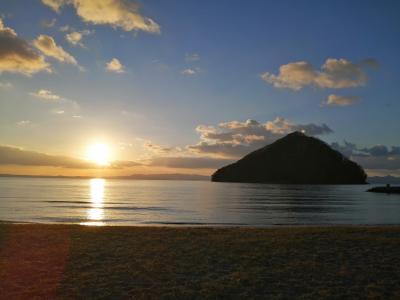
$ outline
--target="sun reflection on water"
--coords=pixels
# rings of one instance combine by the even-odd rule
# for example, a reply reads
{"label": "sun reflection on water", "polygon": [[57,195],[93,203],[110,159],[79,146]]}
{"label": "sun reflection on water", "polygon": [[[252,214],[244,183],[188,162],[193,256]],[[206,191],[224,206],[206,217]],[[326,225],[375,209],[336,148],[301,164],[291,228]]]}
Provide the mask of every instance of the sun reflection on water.
{"label": "sun reflection on water", "polygon": [[103,208],[105,179],[90,179],[90,192],[91,208],[88,209],[87,213],[87,217],[88,221],[81,223],[84,225],[99,226],[104,225],[104,212]]}

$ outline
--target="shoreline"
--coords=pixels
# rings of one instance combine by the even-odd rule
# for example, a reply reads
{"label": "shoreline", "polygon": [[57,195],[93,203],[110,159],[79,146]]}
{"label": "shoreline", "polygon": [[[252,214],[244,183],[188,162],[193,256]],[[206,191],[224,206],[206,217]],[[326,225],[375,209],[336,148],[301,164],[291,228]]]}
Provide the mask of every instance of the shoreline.
{"label": "shoreline", "polygon": [[200,223],[202,224],[190,223],[157,223],[141,224],[139,223],[130,225],[106,224],[95,224],[73,223],[56,222],[52,223],[46,223],[26,221],[16,221],[0,220],[0,226],[8,224],[10,225],[55,226],[69,226],[103,228],[155,228],[207,228],[216,229],[220,228],[235,229],[263,229],[296,228],[376,228],[385,228],[400,227],[400,222],[397,224],[331,224],[327,223],[321,224],[278,224],[264,225],[230,224]]}
{"label": "shoreline", "polygon": [[400,295],[400,258],[398,254],[400,247],[400,225],[378,226],[326,226],[302,227],[298,226],[265,228],[245,227],[127,226],[96,226],[0,223],[0,295],[5,298],[90,299],[116,298],[155,299],[248,299],[253,298],[286,299],[300,298],[311,299],[398,299]]}

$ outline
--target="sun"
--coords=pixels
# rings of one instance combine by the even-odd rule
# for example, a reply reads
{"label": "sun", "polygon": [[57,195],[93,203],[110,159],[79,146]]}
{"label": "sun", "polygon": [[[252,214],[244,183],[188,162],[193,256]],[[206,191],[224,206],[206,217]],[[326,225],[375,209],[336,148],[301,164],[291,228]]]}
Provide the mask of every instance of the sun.
{"label": "sun", "polygon": [[86,158],[91,161],[99,165],[103,166],[107,166],[110,162],[110,149],[108,145],[103,143],[96,143],[88,146],[86,152]]}

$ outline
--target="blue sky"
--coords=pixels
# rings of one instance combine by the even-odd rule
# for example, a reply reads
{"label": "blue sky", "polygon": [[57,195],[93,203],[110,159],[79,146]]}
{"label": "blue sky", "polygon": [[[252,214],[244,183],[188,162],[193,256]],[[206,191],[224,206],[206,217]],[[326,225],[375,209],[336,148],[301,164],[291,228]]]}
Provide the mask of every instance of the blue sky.
{"label": "blue sky", "polygon": [[[281,117],[294,126],[300,124],[326,125],[334,132],[315,135],[329,143],[346,141],[356,144],[358,150],[380,144],[389,147],[400,145],[399,132],[400,128],[399,115],[400,63],[397,56],[400,51],[400,3],[396,1],[379,2],[375,1],[181,1],[143,1],[133,9],[135,14],[152,19],[160,28],[160,33],[135,28],[130,31],[113,22],[99,21],[80,16],[77,7],[86,0],[75,0],[60,7],[58,13],[43,1],[1,1],[0,10],[4,26],[13,29],[20,38],[31,44],[41,34],[53,38],[57,45],[76,60],[79,66],[46,56],[32,45],[32,49],[42,55],[51,66],[52,73],[41,71],[28,75],[5,69],[0,75],[0,144],[56,155],[82,156],[88,143],[99,139],[109,144],[114,150],[114,160],[147,159],[156,155],[164,157],[224,157],[224,153],[205,153],[197,147],[195,152],[190,152],[188,147],[200,143],[238,143],[234,141],[207,138],[205,131],[195,130],[198,125],[214,126],[214,132],[230,131],[232,127],[221,128],[217,125],[223,122],[257,120],[261,125]],[[328,58],[345,60],[368,78],[349,87],[343,88],[322,86],[317,83],[303,84],[299,90],[277,86],[260,78],[266,72],[278,76],[280,67],[294,62],[305,62],[319,72]],[[320,105],[330,94],[358,100],[346,105]],[[62,101],[45,101],[33,95],[41,90],[46,90],[59,97]],[[64,36],[73,32],[85,32],[78,45],[71,44]],[[106,70],[106,66],[115,57],[124,67],[120,73]],[[132,1],[115,0],[119,8],[132,9]],[[278,136],[278,132],[264,134],[264,145]],[[161,152],[149,151],[149,143],[164,148]],[[374,67],[364,66],[362,62],[367,59],[374,59]],[[249,150],[262,143],[246,142]],[[390,173],[397,174],[399,168],[393,167]],[[52,26],[43,26],[43,22],[53,22]],[[59,29],[65,26],[70,27],[65,32]]]}

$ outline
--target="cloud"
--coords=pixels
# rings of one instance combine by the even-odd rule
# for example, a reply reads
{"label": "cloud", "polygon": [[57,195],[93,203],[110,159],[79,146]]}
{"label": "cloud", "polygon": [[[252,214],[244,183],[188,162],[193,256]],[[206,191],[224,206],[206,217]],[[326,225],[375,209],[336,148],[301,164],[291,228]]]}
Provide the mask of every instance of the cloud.
{"label": "cloud", "polygon": [[77,158],[67,157],[69,156],[52,155],[34,151],[26,150],[17,147],[0,145],[0,165],[10,165],[33,166],[45,166],[69,168],[82,169],[91,169],[104,168],[121,169],[141,165],[140,163],[132,161],[115,161],[106,167],[97,165],[88,161]]}
{"label": "cloud", "polygon": [[2,19],[0,19],[0,73],[5,72],[20,73],[28,76],[41,71],[51,72],[50,65],[46,62],[44,57],[36,52],[29,44],[28,42],[18,37],[14,30],[4,25]]}
{"label": "cloud", "polygon": [[25,150],[20,148],[8,146],[0,146],[0,165],[13,165],[36,166],[52,166],[56,167],[77,168],[91,168],[96,167],[91,163],[78,159],[65,156],[61,156],[51,155],[43,153],[33,151]]}
{"label": "cloud", "polygon": [[59,12],[60,12],[61,7],[69,1],[63,0],[42,0],[42,3],[48,6],[54,10],[54,11]]}
{"label": "cloud", "polygon": [[[255,120],[221,122],[217,126],[201,125],[197,126],[196,130],[200,135],[200,141],[195,144],[179,147],[160,145],[147,141],[144,146],[151,154],[150,158],[144,161],[144,165],[157,166],[161,166],[173,168],[195,168],[202,169],[218,168],[232,162],[255,150],[270,144],[285,135],[294,131],[301,131],[310,136],[320,136],[334,132],[330,127],[325,124],[318,125],[313,123],[303,124],[296,124],[282,117],[279,117],[274,120],[261,123]],[[394,170],[400,171],[400,146],[394,146],[390,147],[383,145],[377,145],[370,147],[360,147],[353,143],[345,141],[342,145],[336,142],[331,144],[331,147],[358,163],[366,169],[371,170],[389,171]]]}
{"label": "cloud", "polygon": [[159,145],[151,142],[150,141],[146,141],[143,146],[146,150],[156,154],[169,154],[179,152],[182,150],[178,147],[171,147]]}
{"label": "cloud", "polygon": [[12,83],[8,82],[0,82],[0,89],[1,89],[5,90],[10,89],[14,87]]}
{"label": "cloud", "polygon": [[200,135],[200,142],[194,145],[187,146],[187,149],[198,154],[209,155],[213,155],[231,158],[238,158],[261,147],[271,143],[289,133],[295,131],[302,131],[309,135],[313,136],[327,134],[334,132],[325,124],[317,125],[312,123],[308,124],[295,124],[283,118],[279,117],[274,120],[261,123],[255,120],[248,120],[244,122],[234,121],[220,123],[217,127],[213,126],[200,125],[195,129]]}
{"label": "cloud", "polygon": [[289,133],[293,131],[303,130],[309,135],[319,135],[333,132],[327,125],[303,124],[294,124],[283,118],[276,118],[276,120],[260,123],[255,120],[248,120],[244,122],[236,121],[224,122],[214,126],[200,125],[195,129],[200,135],[200,141],[196,144],[183,147],[178,147],[159,145],[149,141],[145,141],[143,146],[150,153],[150,157],[142,161],[147,165],[174,168],[215,169],[230,163],[248,153],[271,143]]}
{"label": "cloud", "polygon": [[214,169],[219,168],[234,161],[230,159],[217,158],[205,157],[156,157],[150,160],[150,166],[159,166],[173,168],[178,168],[201,169]]}
{"label": "cloud", "polygon": [[117,27],[127,31],[143,31],[151,33],[160,33],[160,26],[150,18],[142,16],[139,12],[139,5],[125,0],[42,0],[42,3],[50,7],[57,12],[61,11],[62,6],[67,5],[72,5],[75,9],[78,16],[85,22],[100,25],[109,25],[116,28]]}
{"label": "cloud", "polygon": [[396,146],[392,153],[392,151],[389,151],[388,147],[384,145],[376,145],[369,148],[365,148],[360,151],[362,151],[368,153],[373,156],[385,156],[389,154],[399,154],[397,152],[397,148]]}
{"label": "cloud", "polygon": [[192,76],[197,74],[201,71],[200,70],[199,68],[188,68],[183,70],[182,69],[181,74],[188,76]]}
{"label": "cloud", "polygon": [[125,73],[125,66],[121,64],[121,63],[117,58],[113,58],[111,61],[106,64],[106,70],[110,72],[119,73]]}
{"label": "cloud", "polygon": [[62,32],[66,32],[71,30],[70,26],[68,25],[63,25],[65,26],[62,26],[58,29]]}
{"label": "cloud", "polygon": [[31,125],[31,121],[27,120],[22,120],[15,123],[17,124],[15,125],[23,127],[30,125]]}
{"label": "cloud", "polygon": [[44,55],[54,58],[59,61],[67,63],[78,66],[78,64],[76,60],[72,55],[65,51],[62,47],[57,45],[55,41],[51,36],[45,35],[40,35],[37,39],[33,41],[34,46],[40,50]]}
{"label": "cloud", "polygon": [[35,92],[31,92],[30,95],[38,98],[46,100],[57,101],[63,99],[63,98],[58,95],[54,94],[52,91],[44,89],[41,89]]}
{"label": "cloud", "polygon": [[400,155],[400,146],[394,146],[390,147],[383,145],[376,145],[369,147],[365,147],[361,148],[355,144],[345,141],[343,145],[336,142],[331,144],[332,147],[345,155],[349,157],[352,156],[372,156],[377,157],[381,156]]}
{"label": "cloud", "polygon": [[65,113],[65,111],[63,110],[56,110],[58,109],[52,111],[53,114],[61,115]]}
{"label": "cloud", "polygon": [[197,53],[192,53],[190,54],[186,54],[185,56],[185,60],[188,62],[192,62],[200,60],[200,55]]}
{"label": "cloud", "polygon": [[65,35],[65,39],[70,43],[75,46],[78,45],[83,45],[79,42],[81,41],[83,36],[82,33],[78,32],[75,31]]}
{"label": "cloud", "polygon": [[306,124],[295,124],[281,117],[277,117],[274,121],[268,121],[265,125],[267,129],[275,133],[287,135],[286,134],[291,133],[289,132],[300,131],[310,136],[314,136],[328,134],[333,133],[333,131],[327,124],[317,125],[312,123]]}
{"label": "cloud", "polygon": [[109,168],[118,169],[130,168],[131,167],[140,166],[144,165],[140,162],[132,161],[114,161],[110,163]]}
{"label": "cloud", "polygon": [[71,44],[75,46],[79,46],[84,47],[84,45],[82,42],[83,37],[91,34],[91,31],[87,30],[83,30],[81,31],[74,31],[69,33],[65,35],[65,39]]}
{"label": "cloud", "polygon": [[41,26],[45,28],[51,28],[55,26],[57,20],[54,18],[50,20],[45,20],[41,21]]}
{"label": "cloud", "polygon": [[365,67],[378,66],[377,60],[371,59],[364,60],[359,63],[353,63],[345,59],[338,59],[330,58],[325,61],[320,70],[316,70],[311,64],[305,61],[294,62],[280,66],[279,73],[275,75],[269,72],[266,72],[261,75],[262,80],[278,88],[286,88],[294,90],[299,90],[307,86],[314,86],[320,88],[325,88],[338,89],[364,86],[367,81],[367,75],[365,71]]}
{"label": "cloud", "polygon": [[187,149],[183,149],[180,147],[167,146],[159,145],[149,141],[145,141],[143,145],[146,150],[151,153],[150,158],[141,160],[146,166],[154,166],[171,168],[198,169],[214,169],[233,162],[233,160],[225,158],[217,157],[213,157],[201,155],[198,155]]}
{"label": "cloud", "polygon": [[340,152],[347,157],[351,157],[354,154],[358,152],[356,144],[345,141],[343,145],[341,145],[337,142],[332,143],[331,146],[334,149]]}
{"label": "cloud", "polygon": [[76,101],[62,97],[62,96],[58,95],[51,91],[46,89],[39,89],[38,91],[29,93],[32,96],[43,100],[48,102],[49,103],[56,103],[57,107],[51,110],[51,113],[60,115],[65,113],[68,112],[73,113],[75,116],[78,112],[79,114],[80,106]]}
{"label": "cloud", "polygon": [[326,100],[327,101],[322,102],[321,106],[349,106],[354,104],[360,100],[360,97],[354,96],[343,96],[332,94],[330,94]]}
{"label": "cloud", "polygon": [[250,145],[240,144],[236,144],[227,142],[223,143],[219,142],[215,143],[210,143],[202,141],[194,145],[189,145],[188,148],[189,150],[201,155],[209,155],[226,158],[234,158],[238,159],[243,156],[267,144],[261,143],[254,143]]}
{"label": "cloud", "polygon": [[390,147],[383,145],[375,145],[371,147],[358,147],[356,144],[345,141],[344,140],[344,144],[334,143],[331,144],[332,147],[358,163],[366,169],[375,170],[400,170],[400,146],[394,146]]}

